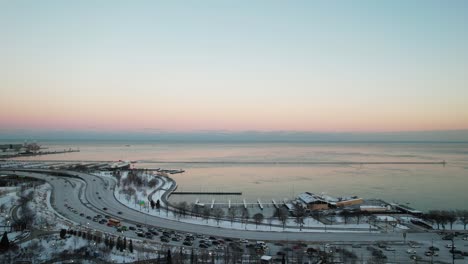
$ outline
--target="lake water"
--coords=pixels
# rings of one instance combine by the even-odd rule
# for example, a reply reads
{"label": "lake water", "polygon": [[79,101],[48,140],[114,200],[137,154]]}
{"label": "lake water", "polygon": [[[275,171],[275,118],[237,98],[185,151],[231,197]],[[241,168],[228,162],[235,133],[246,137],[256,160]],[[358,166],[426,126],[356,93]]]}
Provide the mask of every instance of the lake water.
{"label": "lake water", "polygon": [[[133,160],[137,161],[136,167],[151,168],[184,169],[185,173],[173,175],[178,184],[178,191],[223,191],[242,192],[243,196],[216,196],[216,200],[238,202],[244,199],[254,203],[258,198],[264,201],[279,200],[292,197],[304,191],[340,196],[356,195],[365,198],[380,198],[389,202],[404,203],[421,210],[436,209],[468,209],[468,143],[185,143],[108,141],[110,142],[47,142],[43,144],[51,149],[80,148],[80,152],[29,158],[35,160],[73,160],[104,161]],[[447,165],[407,165],[403,164],[379,165],[345,165],[289,164],[275,164],[275,162],[339,162],[438,161],[447,161]],[[175,200],[187,199],[192,203],[196,197],[190,196],[173,196]],[[212,197],[198,197],[203,201],[210,202]],[[251,162],[265,162],[269,164],[251,164]],[[221,162],[234,162],[225,165]]]}

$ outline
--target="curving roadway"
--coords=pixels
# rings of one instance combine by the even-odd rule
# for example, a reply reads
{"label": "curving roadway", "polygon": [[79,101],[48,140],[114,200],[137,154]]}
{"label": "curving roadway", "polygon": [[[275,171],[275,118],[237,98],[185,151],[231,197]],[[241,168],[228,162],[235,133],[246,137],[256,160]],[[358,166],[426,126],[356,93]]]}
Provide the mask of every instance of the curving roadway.
{"label": "curving roadway", "polygon": [[[354,242],[397,241],[404,241],[401,233],[341,233],[337,232],[329,233],[319,232],[315,233],[307,232],[274,232],[239,230],[194,224],[149,215],[127,207],[120,203],[114,196],[113,190],[115,185],[115,180],[84,173],[71,171],[36,169],[0,169],[4,172],[46,180],[53,188],[53,199],[52,203],[56,211],[65,218],[83,226],[104,232],[116,234],[116,229],[87,219],[71,212],[66,205],[72,206],[80,213],[90,216],[98,214],[111,216],[122,221],[124,225],[133,224],[139,224],[176,230],[184,232],[243,239],[277,241],[336,242],[334,241]],[[437,238],[436,234],[430,233],[412,233],[407,237],[413,241],[426,242]],[[133,232],[126,232],[125,236],[138,238]],[[107,208],[106,212],[102,208]]]}

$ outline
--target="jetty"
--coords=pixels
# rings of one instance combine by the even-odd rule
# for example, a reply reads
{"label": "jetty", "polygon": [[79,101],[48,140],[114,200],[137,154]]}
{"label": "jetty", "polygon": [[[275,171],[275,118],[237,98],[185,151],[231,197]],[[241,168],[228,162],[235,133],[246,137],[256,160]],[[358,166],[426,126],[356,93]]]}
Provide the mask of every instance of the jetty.
{"label": "jetty", "polygon": [[445,165],[448,163],[444,160],[442,161],[149,161],[144,163],[176,164],[213,164],[236,165]]}
{"label": "jetty", "polygon": [[28,152],[16,153],[5,155],[1,155],[0,158],[5,159],[21,157],[29,157],[45,155],[60,154],[71,153],[76,152],[80,152],[80,150],[78,149],[67,149],[69,150],[57,151],[48,151]]}

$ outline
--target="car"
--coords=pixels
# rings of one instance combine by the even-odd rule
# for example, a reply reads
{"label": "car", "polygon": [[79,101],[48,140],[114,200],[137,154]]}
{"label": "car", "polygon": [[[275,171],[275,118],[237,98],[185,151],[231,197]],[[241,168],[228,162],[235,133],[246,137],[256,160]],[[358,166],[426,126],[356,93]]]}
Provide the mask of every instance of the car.
{"label": "car", "polygon": [[91,220],[93,218],[90,216],[86,216],[87,219]]}
{"label": "car", "polygon": [[98,222],[98,219],[97,218],[93,218],[92,221],[97,222]]}
{"label": "car", "polygon": [[408,249],[407,248],[406,253],[411,254],[416,254],[416,250],[412,249]]}
{"label": "car", "polygon": [[190,241],[186,240],[183,242],[183,245],[187,246],[191,246],[194,244]]}
{"label": "car", "polygon": [[248,243],[250,242],[246,239],[241,239],[240,242],[243,243]]}
{"label": "car", "polygon": [[388,246],[384,249],[387,251],[395,251],[395,248]]}
{"label": "car", "polygon": [[140,224],[136,224],[137,229],[138,228],[142,228],[142,225]]}
{"label": "car", "polygon": [[466,240],[464,241],[468,240],[468,236],[465,236],[461,239],[464,240]]}
{"label": "car", "polygon": [[120,211],[118,212],[116,213],[120,215],[123,213]]}
{"label": "car", "polygon": [[100,195],[98,198],[99,199],[101,199]]}
{"label": "car", "polygon": [[80,213],[79,215],[83,217],[84,217],[84,213]]}
{"label": "car", "polygon": [[415,260],[422,260],[422,257],[421,257],[417,255],[412,255],[411,254],[410,259]]}
{"label": "car", "polygon": [[452,257],[455,259],[464,259],[464,256],[463,256],[459,254],[456,254]]}
{"label": "car", "polygon": [[150,231],[153,235],[157,236],[160,234],[156,231]]}
{"label": "car", "polygon": [[352,248],[361,248],[361,245],[359,244],[354,244],[353,243]]}
{"label": "car", "polygon": [[128,227],[124,225],[122,227],[121,225],[121,230],[124,231],[128,231]]}
{"label": "car", "polygon": [[108,215],[105,215],[106,220],[107,219],[112,218]]}
{"label": "car", "polygon": [[209,246],[203,243],[198,245],[200,246],[198,247],[203,248],[209,248]]}
{"label": "car", "polygon": [[181,239],[179,237],[175,236],[170,239],[173,241],[180,241]]}
{"label": "car", "polygon": [[107,211],[107,208],[105,207],[102,209],[105,211]]}
{"label": "car", "polygon": [[454,249],[450,249],[449,252],[453,254],[462,254],[462,251],[460,250]]}
{"label": "car", "polygon": [[439,248],[434,246],[430,246],[429,249],[431,251],[439,251]]}
{"label": "car", "polygon": [[153,235],[151,233],[147,234],[149,233],[145,234],[145,237],[148,239],[153,239]]}
{"label": "car", "polygon": [[161,236],[160,238],[161,242],[167,242],[165,243],[170,242],[170,238],[166,236]]}
{"label": "car", "polygon": [[133,231],[137,229],[133,226],[129,226],[129,230],[132,230]]}
{"label": "car", "polygon": [[448,235],[447,235],[443,237],[442,236],[442,240],[452,240],[454,237],[454,235],[452,234]]}
{"label": "car", "polygon": [[452,244],[448,244],[444,247],[448,248],[452,248],[455,249],[456,247],[456,246]]}
{"label": "car", "polygon": [[433,256],[433,252],[431,251],[426,251],[425,254],[425,256]]}

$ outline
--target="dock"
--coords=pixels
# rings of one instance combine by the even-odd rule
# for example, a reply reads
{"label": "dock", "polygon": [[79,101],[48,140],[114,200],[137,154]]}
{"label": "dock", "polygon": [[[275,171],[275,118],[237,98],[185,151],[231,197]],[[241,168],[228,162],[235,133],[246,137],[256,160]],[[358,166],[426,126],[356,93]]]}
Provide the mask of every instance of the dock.
{"label": "dock", "polygon": [[275,208],[279,209],[279,207],[274,199],[272,199],[272,202]]}

